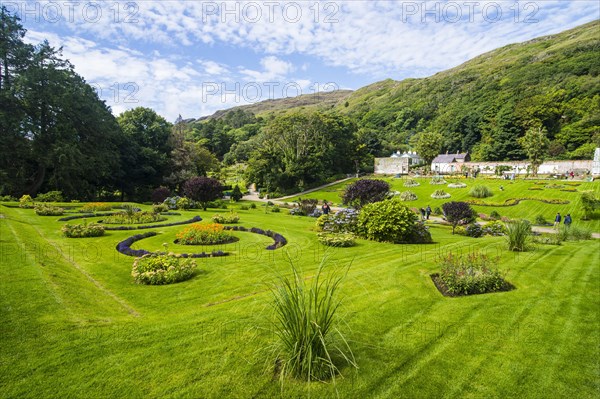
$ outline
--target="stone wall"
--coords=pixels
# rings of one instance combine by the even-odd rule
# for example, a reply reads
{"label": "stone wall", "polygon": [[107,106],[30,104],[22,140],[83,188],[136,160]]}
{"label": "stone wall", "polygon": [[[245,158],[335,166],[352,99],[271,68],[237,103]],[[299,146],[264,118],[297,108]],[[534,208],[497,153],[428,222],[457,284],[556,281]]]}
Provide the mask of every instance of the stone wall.
{"label": "stone wall", "polygon": [[[538,174],[564,174],[573,171],[580,172],[592,170],[592,160],[572,160],[570,161],[546,161],[538,168]],[[515,172],[519,175],[527,174],[527,167],[529,166],[529,162],[523,161],[500,161],[496,162],[466,162],[464,167],[473,168],[479,167],[482,174],[494,174],[496,166],[502,165],[511,166]]]}

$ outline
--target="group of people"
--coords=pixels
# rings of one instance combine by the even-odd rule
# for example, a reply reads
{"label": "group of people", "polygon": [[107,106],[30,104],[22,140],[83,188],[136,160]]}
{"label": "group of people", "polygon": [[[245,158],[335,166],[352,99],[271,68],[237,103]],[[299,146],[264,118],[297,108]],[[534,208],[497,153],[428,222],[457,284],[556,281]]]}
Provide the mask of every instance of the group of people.
{"label": "group of people", "polygon": [[432,211],[430,206],[429,205],[425,208],[420,208],[421,218],[423,220],[429,220],[429,217]]}
{"label": "group of people", "polygon": [[[562,217],[559,211],[555,217],[554,226],[556,228],[558,228],[561,222],[562,218]],[[570,214],[567,214],[564,218],[564,225],[568,227],[569,226],[571,225],[572,221]]]}

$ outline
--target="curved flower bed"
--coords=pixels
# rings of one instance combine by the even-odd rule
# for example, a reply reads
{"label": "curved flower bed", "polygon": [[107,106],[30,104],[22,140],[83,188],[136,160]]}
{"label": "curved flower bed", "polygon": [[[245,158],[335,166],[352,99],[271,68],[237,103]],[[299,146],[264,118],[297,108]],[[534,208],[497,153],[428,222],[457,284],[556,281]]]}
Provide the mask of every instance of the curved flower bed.
{"label": "curved flower bed", "polygon": [[80,214],[72,216],[69,216],[58,219],[58,221],[68,221],[76,219],[86,218],[99,217],[107,216],[111,216],[119,212],[109,212],[107,213],[90,213]]}
{"label": "curved flower bed", "polygon": [[267,250],[274,250],[278,248],[282,247],[287,244],[287,240],[280,234],[269,230],[264,230],[259,228],[253,227],[249,229],[242,226],[224,226],[225,231],[226,230],[241,231],[264,235],[274,239],[274,243],[266,247]]}
{"label": "curved flower bed", "polygon": [[524,197],[522,198],[507,199],[503,203],[491,202],[487,202],[480,200],[465,200],[464,202],[472,205],[502,207],[519,205],[518,204],[522,201],[526,200],[537,201],[550,204],[557,204],[562,205],[571,203],[567,200],[553,199],[549,199],[551,200],[539,198]]}
{"label": "curved flower bed", "polygon": [[458,183],[452,183],[448,184],[448,187],[451,188],[464,188],[468,186],[466,184],[461,182],[456,182]]}
{"label": "curved flower bed", "polygon": [[[128,256],[140,257],[146,255],[164,255],[167,253],[161,252],[153,252],[142,249],[136,250],[131,248],[132,244],[140,240],[157,235],[159,233],[153,232],[149,232],[145,233],[132,236],[118,243],[116,247],[116,250],[121,253]],[[225,256],[229,254],[220,250],[209,253],[201,252],[203,253],[178,254],[177,256],[185,258],[189,257],[192,258],[201,258]]]}

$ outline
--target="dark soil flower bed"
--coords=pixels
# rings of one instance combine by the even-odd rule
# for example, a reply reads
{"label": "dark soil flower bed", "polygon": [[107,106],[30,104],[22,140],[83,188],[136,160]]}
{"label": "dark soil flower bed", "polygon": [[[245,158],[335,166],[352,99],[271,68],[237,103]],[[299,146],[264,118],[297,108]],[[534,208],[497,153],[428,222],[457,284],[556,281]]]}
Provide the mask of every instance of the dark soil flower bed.
{"label": "dark soil flower bed", "polygon": [[224,230],[241,231],[264,235],[274,239],[274,243],[266,247],[267,250],[274,250],[278,248],[282,247],[287,244],[287,240],[281,234],[274,232],[270,230],[265,230],[258,228],[254,227],[249,229],[242,226],[224,226]]}
{"label": "dark soil flower bed", "polygon": [[[199,246],[216,245],[220,245],[233,243],[239,241],[238,237],[231,236],[226,239],[214,242],[207,242],[199,244],[187,244],[181,243],[181,245]],[[180,244],[179,240],[176,238],[173,242],[176,244]]]}
{"label": "dark soil flower bed", "polygon": [[125,230],[135,230],[144,229],[157,228],[173,226],[189,224],[199,222],[203,219],[199,216],[195,216],[194,218],[184,221],[180,222],[176,222],[164,224],[145,225],[131,226],[105,227],[105,230],[116,230],[120,231]]}
{"label": "dark soil flower bed", "polygon": [[473,294],[469,294],[453,293],[449,292],[447,287],[441,279],[439,273],[435,273],[430,275],[431,279],[438,290],[441,294],[447,297],[458,297],[463,296],[478,295],[496,292],[505,292],[510,291],[515,289],[516,287],[505,280],[503,286],[499,289],[494,291],[490,291],[483,293]]}
{"label": "dark soil flower bed", "polygon": [[[140,240],[157,235],[157,232],[147,232],[147,233],[135,235],[122,241],[117,244],[116,249],[119,253],[129,256],[139,257],[150,254],[157,255],[165,255],[168,253],[162,252],[153,252],[142,249],[136,250],[131,248],[132,244]],[[185,258],[204,258],[213,257],[228,256],[228,252],[220,251],[213,251],[209,253],[204,252],[200,253],[189,253],[179,254],[175,255]]]}

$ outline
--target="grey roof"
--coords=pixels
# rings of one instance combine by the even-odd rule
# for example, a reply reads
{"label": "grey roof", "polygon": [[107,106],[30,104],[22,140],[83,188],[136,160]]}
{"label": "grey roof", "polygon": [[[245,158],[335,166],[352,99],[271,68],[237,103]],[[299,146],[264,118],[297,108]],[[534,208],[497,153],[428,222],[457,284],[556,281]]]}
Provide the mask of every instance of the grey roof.
{"label": "grey roof", "polygon": [[462,153],[458,154],[441,154],[436,157],[432,162],[433,163],[452,163],[458,160],[463,160],[467,157],[468,153]]}

